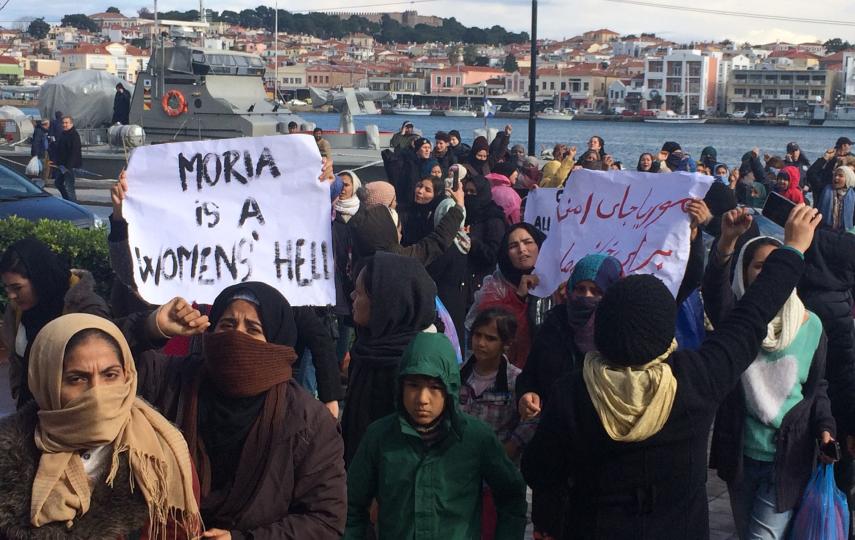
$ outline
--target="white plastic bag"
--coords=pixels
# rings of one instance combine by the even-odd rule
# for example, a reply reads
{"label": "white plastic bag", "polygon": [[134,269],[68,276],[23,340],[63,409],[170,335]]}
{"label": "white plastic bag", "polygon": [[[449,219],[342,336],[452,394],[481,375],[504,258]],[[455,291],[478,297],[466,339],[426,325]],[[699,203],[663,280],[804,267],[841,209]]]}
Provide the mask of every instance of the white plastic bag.
{"label": "white plastic bag", "polygon": [[42,171],[42,162],[37,156],[33,156],[28,163],[25,170],[25,175],[32,177],[37,177],[41,175]]}

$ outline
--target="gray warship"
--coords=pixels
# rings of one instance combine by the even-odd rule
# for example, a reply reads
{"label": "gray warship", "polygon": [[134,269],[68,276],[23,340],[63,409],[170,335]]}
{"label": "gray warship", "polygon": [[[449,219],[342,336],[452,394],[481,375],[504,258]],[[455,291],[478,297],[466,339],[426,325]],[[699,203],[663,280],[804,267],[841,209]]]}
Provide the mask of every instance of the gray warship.
{"label": "gray warship", "polygon": [[[83,177],[115,179],[126,164],[130,153],[136,146],[183,141],[287,134],[289,122],[297,122],[300,133],[310,133],[315,126],[290,111],[277,100],[269,98],[264,86],[265,63],[258,55],[241,52],[209,49],[188,45],[161,46],[153,51],[147,68],[138,74],[131,101],[130,125],[90,125],[75,124],[83,140]],[[322,135],[330,142],[335,170],[356,169],[365,180],[383,178],[384,173],[380,151],[388,147],[392,133],[381,133],[376,126],[368,125],[364,131],[353,130],[352,116],[374,111],[373,101],[394,100],[394,95],[386,93],[362,93],[346,90],[342,92],[321,92],[316,105],[331,104],[341,113],[341,130]],[[23,169],[30,158],[26,138],[32,131],[25,116],[6,121],[6,140],[0,144],[0,157],[5,164],[16,163]],[[40,94],[40,108],[44,117],[54,110],[63,110],[60,106],[44,102]],[[88,109],[100,107],[92,103]],[[17,136],[9,136],[10,131],[16,132]]]}

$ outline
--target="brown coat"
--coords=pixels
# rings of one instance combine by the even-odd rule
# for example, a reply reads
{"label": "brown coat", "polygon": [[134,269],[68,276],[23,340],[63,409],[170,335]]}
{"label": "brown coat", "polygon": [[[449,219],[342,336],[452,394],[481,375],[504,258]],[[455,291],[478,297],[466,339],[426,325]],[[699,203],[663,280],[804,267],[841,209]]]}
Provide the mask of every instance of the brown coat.
{"label": "brown coat", "polygon": [[[72,269],[71,285],[65,296],[63,314],[76,313],[88,313],[110,319],[110,310],[106,303],[95,291],[95,280],[91,273],[86,270]],[[21,387],[26,384],[27,370],[27,363],[15,351],[15,343],[17,332],[21,319],[21,312],[10,303],[7,307],[4,314],[2,331],[0,335],[4,346],[8,352],[9,368],[9,377],[12,397],[18,402],[19,408],[24,404],[21,399]]]}
{"label": "brown coat", "polygon": [[[343,443],[339,427],[326,408],[292,380],[288,384],[286,406],[287,427],[284,436],[269,457],[261,485],[254,499],[248,502],[242,520],[231,528],[232,538],[236,540],[250,537],[256,540],[275,539],[338,539],[343,534],[346,517],[346,482],[343,458]],[[197,355],[186,357],[170,357],[154,352],[152,343],[145,339],[145,320],[141,314],[127,318],[123,325],[136,360],[139,377],[138,393],[181,428],[186,400],[180,391],[201,366],[203,359]],[[204,516],[207,521],[216,521],[216,516]]]}

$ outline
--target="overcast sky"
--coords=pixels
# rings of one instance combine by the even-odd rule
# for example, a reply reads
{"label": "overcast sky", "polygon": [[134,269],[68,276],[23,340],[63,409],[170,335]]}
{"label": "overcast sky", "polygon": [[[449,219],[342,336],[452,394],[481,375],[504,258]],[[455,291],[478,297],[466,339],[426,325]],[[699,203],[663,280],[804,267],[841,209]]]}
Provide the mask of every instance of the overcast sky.
{"label": "overcast sky", "polygon": [[[777,40],[795,42],[825,40],[832,37],[851,38],[855,35],[855,26],[808,24],[798,21],[802,17],[855,22],[855,2],[848,0],[824,0],[813,3],[796,0],[720,0],[713,4],[686,3],[695,6],[735,12],[764,13],[792,17],[792,21],[774,21],[694,13],[615,3],[604,0],[541,0],[539,7],[539,37],[554,38],[570,37],[584,31],[606,27],[622,34],[652,32],[662,37],[677,41],[704,40],[729,38],[740,42],[763,43]],[[439,0],[410,6],[402,4],[365,8],[361,11],[399,11],[411,7],[420,13],[448,17],[453,16],[466,25],[483,27],[498,24],[512,31],[530,30],[530,0]],[[102,0],[81,2],[77,0],[55,0],[36,4],[19,0],[12,0],[0,15],[4,26],[24,16],[45,16],[57,21],[63,14],[81,12],[88,14],[105,10],[110,4],[118,7],[128,16],[144,5],[138,0]],[[295,11],[305,10],[346,9],[350,6],[377,5],[384,0],[284,0],[278,3],[280,8]],[[238,10],[259,5],[259,0],[207,0],[204,7],[220,11],[225,9]],[[159,0],[158,9],[198,10],[198,1]],[[653,0],[661,3],[682,4],[676,0]]]}

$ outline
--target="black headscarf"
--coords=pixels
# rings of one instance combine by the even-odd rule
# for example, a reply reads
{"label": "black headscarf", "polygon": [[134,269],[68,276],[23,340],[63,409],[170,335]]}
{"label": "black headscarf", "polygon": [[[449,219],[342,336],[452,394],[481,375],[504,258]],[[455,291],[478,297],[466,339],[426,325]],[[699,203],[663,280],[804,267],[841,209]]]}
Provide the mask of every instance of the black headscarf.
{"label": "black headscarf", "polygon": [[524,222],[520,222],[510,227],[505,234],[501,242],[498,254],[498,265],[503,277],[516,286],[518,286],[523,275],[530,274],[534,268],[524,271],[516,268],[512,263],[508,254],[509,236],[516,230],[523,228],[530,234],[540,249],[547,236],[532,225]]}
{"label": "black headscarf", "polygon": [[[442,178],[424,177],[422,181],[427,180],[431,181],[434,195],[432,200],[425,204],[420,204],[415,201],[415,195],[413,192],[413,202],[408,211],[404,216],[404,220],[402,228],[402,245],[411,245],[419,242],[434,230],[434,213],[437,207],[445,197],[445,184]],[[428,163],[437,164],[436,160],[431,159]]]}
{"label": "black headscarf", "polygon": [[38,303],[32,308],[22,313],[21,321],[25,328],[28,344],[32,344],[39,331],[49,322],[63,314],[65,298],[70,286],[70,271],[69,266],[62,257],[53,252],[46,244],[34,238],[25,238],[12,244],[3,255],[3,263],[17,257],[25,269],[26,276],[30,281]]}
{"label": "black headscarf", "polygon": [[209,312],[209,319],[211,323],[209,331],[213,331],[224,312],[233,301],[243,294],[254,297],[258,300],[257,308],[267,342],[294,347],[297,341],[297,329],[292,308],[289,303],[279,291],[273,287],[261,282],[247,282],[230,286],[223,290],[217,297]]}
{"label": "black headscarf", "polygon": [[505,217],[502,209],[493,201],[492,196],[491,186],[488,180],[482,176],[476,176],[464,179],[464,183],[473,183],[477,193],[473,195],[465,195],[466,221],[467,225],[475,224],[484,222],[492,218],[499,218],[504,222]]}
{"label": "black headscarf", "polygon": [[370,321],[368,327],[358,329],[357,338],[351,350],[352,360],[374,367],[397,366],[404,351],[414,336],[431,325],[436,317],[435,299],[437,292],[436,286],[421,263],[414,259],[389,253],[377,252],[366,268],[370,273],[369,294],[371,301]]}
{"label": "black headscarf", "polygon": [[[468,165],[467,169],[481,175],[485,175],[491,172],[489,161],[490,145],[485,136],[479,136],[474,139],[466,164]],[[483,160],[479,160],[476,156],[476,154],[481,151],[486,151],[488,154],[487,158]]]}
{"label": "black headscarf", "polygon": [[[222,396],[209,381],[199,386],[199,431],[210,459],[214,491],[222,489],[234,478],[241,462],[241,456],[247,437],[256,421],[262,414],[268,392],[275,391],[276,386],[271,390],[255,396],[243,397]],[[208,332],[213,332],[219,320],[233,301],[250,297],[257,300],[256,306],[267,342],[294,348],[298,335],[297,328],[291,306],[281,293],[269,285],[259,282],[247,282],[231,286],[223,290],[214,301],[209,314],[211,325]]]}

